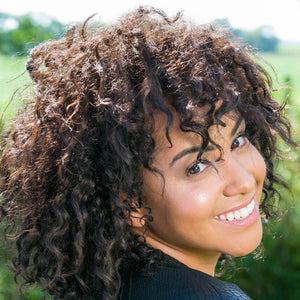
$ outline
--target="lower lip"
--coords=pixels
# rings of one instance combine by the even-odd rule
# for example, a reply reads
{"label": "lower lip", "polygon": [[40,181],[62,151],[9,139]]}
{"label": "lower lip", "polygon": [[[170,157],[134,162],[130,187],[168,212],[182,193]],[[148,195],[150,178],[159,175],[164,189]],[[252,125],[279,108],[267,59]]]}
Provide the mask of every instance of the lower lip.
{"label": "lower lip", "polygon": [[232,226],[237,227],[247,227],[253,224],[258,220],[259,216],[259,209],[257,204],[255,201],[255,204],[253,212],[247,217],[240,220],[231,220],[233,221],[217,219],[216,221]]}

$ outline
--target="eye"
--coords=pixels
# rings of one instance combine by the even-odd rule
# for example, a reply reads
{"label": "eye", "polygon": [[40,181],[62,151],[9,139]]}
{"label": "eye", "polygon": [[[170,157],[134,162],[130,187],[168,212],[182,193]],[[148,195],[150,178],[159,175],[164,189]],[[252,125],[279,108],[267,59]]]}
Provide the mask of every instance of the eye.
{"label": "eye", "polygon": [[207,162],[202,161],[199,161],[195,162],[192,166],[188,168],[187,173],[187,175],[196,175],[202,172],[206,169],[208,165]]}
{"label": "eye", "polygon": [[233,142],[231,146],[231,150],[235,150],[237,148],[242,147],[245,143],[246,145],[246,137],[244,136],[240,136],[236,138],[235,139]]}

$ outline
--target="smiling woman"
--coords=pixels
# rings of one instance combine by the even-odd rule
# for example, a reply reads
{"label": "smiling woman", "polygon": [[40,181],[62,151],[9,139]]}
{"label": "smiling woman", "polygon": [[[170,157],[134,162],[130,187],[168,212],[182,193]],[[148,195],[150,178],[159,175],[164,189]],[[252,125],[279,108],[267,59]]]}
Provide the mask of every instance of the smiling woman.
{"label": "smiling woman", "polygon": [[264,159],[258,151],[245,137],[246,131],[245,121],[227,116],[221,119],[226,127],[212,125],[209,129],[209,134],[213,141],[217,141],[222,150],[222,157],[218,148],[209,144],[199,158],[199,153],[202,145],[201,138],[197,133],[186,133],[181,131],[175,114],[175,120],[169,131],[172,146],[171,148],[161,128],[165,128],[166,121],[163,114],[156,114],[155,123],[154,140],[158,135],[157,151],[154,151],[152,166],[159,169],[164,179],[164,186],[160,176],[146,169],[143,174],[144,184],[142,196],[147,206],[151,207],[153,220],[149,225],[149,235],[145,237],[147,243],[177,259],[192,268],[214,275],[214,270],[221,253],[225,253],[235,256],[245,255],[252,251],[259,245],[262,234],[262,228],[258,208],[266,172]]}
{"label": "smiling woman", "polygon": [[249,254],[260,244],[262,233],[260,210],[267,218],[276,213],[274,204],[278,193],[273,184],[284,184],[274,173],[274,161],[278,153],[276,138],[278,134],[287,144],[295,145],[290,136],[290,127],[282,112],[282,107],[272,99],[270,93],[271,81],[269,75],[256,62],[250,49],[226,31],[208,26],[196,26],[186,23],[180,15],[171,20],[161,11],[150,8],[141,8],[123,17],[116,25],[89,29],[86,22],[78,31],[74,27],[60,40],[47,42],[33,49],[26,67],[35,85],[33,100],[5,133],[1,149],[0,169],[1,215],[7,222],[6,232],[14,231],[18,255],[14,260],[16,278],[22,275],[29,284],[37,282],[55,299],[144,299],[250,299],[237,286],[218,280],[215,276],[215,267],[222,254],[237,256]]}

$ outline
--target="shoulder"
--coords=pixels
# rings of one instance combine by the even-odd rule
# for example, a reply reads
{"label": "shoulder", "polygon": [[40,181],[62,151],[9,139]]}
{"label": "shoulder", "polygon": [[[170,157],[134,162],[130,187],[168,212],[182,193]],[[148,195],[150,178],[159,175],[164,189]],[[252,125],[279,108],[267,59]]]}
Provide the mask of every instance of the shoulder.
{"label": "shoulder", "polygon": [[200,299],[221,300],[242,300],[250,300],[250,298],[240,289],[235,285],[231,283],[224,282],[209,275],[196,270],[191,269],[181,263],[177,264],[172,263],[158,267],[155,273],[147,276],[131,271],[125,273],[122,279],[122,283],[118,300],[154,300],[196,300]]}

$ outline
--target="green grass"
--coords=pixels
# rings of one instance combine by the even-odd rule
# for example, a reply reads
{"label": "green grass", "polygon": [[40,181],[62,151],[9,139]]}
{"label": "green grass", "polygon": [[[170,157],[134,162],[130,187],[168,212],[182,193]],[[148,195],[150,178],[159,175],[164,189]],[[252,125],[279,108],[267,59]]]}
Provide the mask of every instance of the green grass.
{"label": "green grass", "polygon": [[[271,63],[278,75],[280,81],[288,76],[295,79],[294,85],[295,84],[294,88],[300,91],[300,45],[296,46],[282,45],[277,53],[266,53],[262,55],[265,59]],[[298,79],[296,82],[296,78]]]}
{"label": "green grass", "polygon": [[[24,90],[26,85],[30,83],[30,79],[27,73],[25,68],[26,58],[18,56],[11,57],[0,55],[0,117],[5,111],[5,119],[11,119],[17,112],[22,105],[23,101],[20,95]],[[6,111],[6,107],[10,103],[9,107]]]}
{"label": "green grass", "polygon": [[[269,66],[265,64],[265,66],[272,76],[275,89],[285,86],[289,86],[293,88],[290,92],[292,101],[298,105],[300,104],[300,45],[280,45],[278,53],[263,53],[262,56],[266,61],[266,62],[270,63],[274,70],[275,74]],[[279,95],[283,96],[283,93],[279,93]]]}

